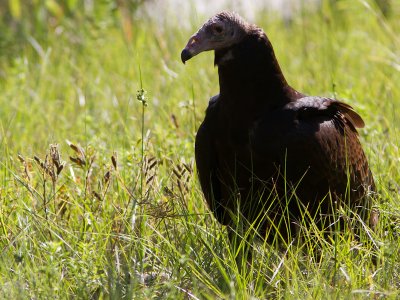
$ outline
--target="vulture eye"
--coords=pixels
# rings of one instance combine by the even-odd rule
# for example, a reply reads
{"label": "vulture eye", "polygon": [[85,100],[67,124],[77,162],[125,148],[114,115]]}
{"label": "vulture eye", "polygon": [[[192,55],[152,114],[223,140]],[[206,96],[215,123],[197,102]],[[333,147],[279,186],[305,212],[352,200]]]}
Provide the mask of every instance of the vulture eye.
{"label": "vulture eye", "polygon": [[213,27],[213,31],[218,34],[221,34],[223,31],[223,27],[220,25],[214,25]]}

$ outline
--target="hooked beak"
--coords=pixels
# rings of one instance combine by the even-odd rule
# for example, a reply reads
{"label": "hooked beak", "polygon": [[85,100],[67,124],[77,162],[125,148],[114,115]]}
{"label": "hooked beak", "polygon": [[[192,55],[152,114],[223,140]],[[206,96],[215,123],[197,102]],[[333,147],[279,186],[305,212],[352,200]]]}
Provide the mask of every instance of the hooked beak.
{"label": "hooked beak", "polygon": [[183,63],[184,65],[186,61],[193,57],[194,56],[190,53],[189,49],[187,49],[186,47],[182,50],[181,55],[181,59]]}
{"label": "hooked beak", "polygon": [[181,59],[184,64],[185,64],[185,62],[193,57],[198,54],[204,51],[210,50],[212,49],[208,49],[207,40],[204,36],[203,32],[200,30],[190,38],[187,44],[181,53]]}

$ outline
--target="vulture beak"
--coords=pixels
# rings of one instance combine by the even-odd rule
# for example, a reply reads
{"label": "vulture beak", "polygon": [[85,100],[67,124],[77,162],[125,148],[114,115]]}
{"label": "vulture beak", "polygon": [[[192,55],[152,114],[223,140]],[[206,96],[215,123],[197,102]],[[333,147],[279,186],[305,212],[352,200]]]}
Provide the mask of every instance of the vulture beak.
{"label": "vulture beak", "polygon": [[192,54],[190,52],[187,48],[186,46],[182,51],[181,54],[181,59],[184,65],[185,63],[185,62],[191,58],[192,58]]}
{"label": "vulture beak", "polygon": [[200,31],[193,35],[189,40],[187,44],[181,53],[181,59],[184,64],[185,64],[185,62],[193,57],[198,54],[204,51],[209,50],[207,46],[207,39],[202,35],[204,35],[201,30]]}

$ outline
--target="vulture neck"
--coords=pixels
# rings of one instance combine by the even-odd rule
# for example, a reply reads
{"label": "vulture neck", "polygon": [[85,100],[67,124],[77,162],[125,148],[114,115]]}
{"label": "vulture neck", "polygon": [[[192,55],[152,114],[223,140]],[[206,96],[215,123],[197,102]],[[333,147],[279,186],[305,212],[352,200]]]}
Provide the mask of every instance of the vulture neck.
{"label": "vulture neck", "polygon": [[256,117],[261,113],[282,106],[296,98],[297,92],[288,85],[277,61],[271,44],[265,34],[261,32],[257,32],[247,36],[244,40],[228,49],[220,50],[215,52],[215,63],[218,67],[220,90],[220,96],[224,106],[230,108],[230,113],[239,112],[243,118],[244,113],[250,118]]}

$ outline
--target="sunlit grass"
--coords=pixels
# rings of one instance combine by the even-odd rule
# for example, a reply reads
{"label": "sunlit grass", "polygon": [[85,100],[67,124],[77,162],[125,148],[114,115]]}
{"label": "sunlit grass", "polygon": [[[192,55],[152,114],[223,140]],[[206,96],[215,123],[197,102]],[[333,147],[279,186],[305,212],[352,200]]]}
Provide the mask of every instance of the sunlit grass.
{"label": "sunlit grass", "polygon": [[[384,297],[394,299],[399,296],[400,274],[398,231],[400,176],[399,170],[400,38],[399,9],[394,2],[392,15],[386,19],[377,9],[373,1],[339,1],[334,9],[326,4],[314,13],[299,14],[289,24],[265,13],[256,18],[271,39],[287,80],[297,89],[311,95],[334,96],[352,105],[364,118],[366,127],[359,132],[378,186],[380,222],[377,232],[356,242],[349,233],[339,236],[336,243],[327,243],[315,227],[305,228],[304,243],[278,247],[256,242],[252,263],[244,270],[238,265],[227,238],[227,231],[217,223],[206,206],[198,184],[194,159],[194,137],[210,97],[218,93],[218,80],[211,52],[200,55],[184,66],[180,61],[180,51],[193,32],[181,29],[177,19],[163,25],[151,19],[135,20],[130,38],[118,22],[79,22],[79,31],[69,19],[51,28],[45,39],[34,35],[18,39],[17,51],[0,56],[0,183],[0,243],[1,247],[0,294],[2,298],[146,298],[211,299],[284,298],[293,299],[344,298],[359,299]],[[147,107],[137,100],[137,93],[142,87],[147,91]],[[58,167],[50,149],[50,144],[57,144],[60,157]],[[377,250],[366,247],[366,241],[376,242]],[[371,263],[372,251],[378,256],[378,265]],[[182,17],[179,22],[191,22],[191,16]],[[192,24],[193,30],[201,24]]]}

